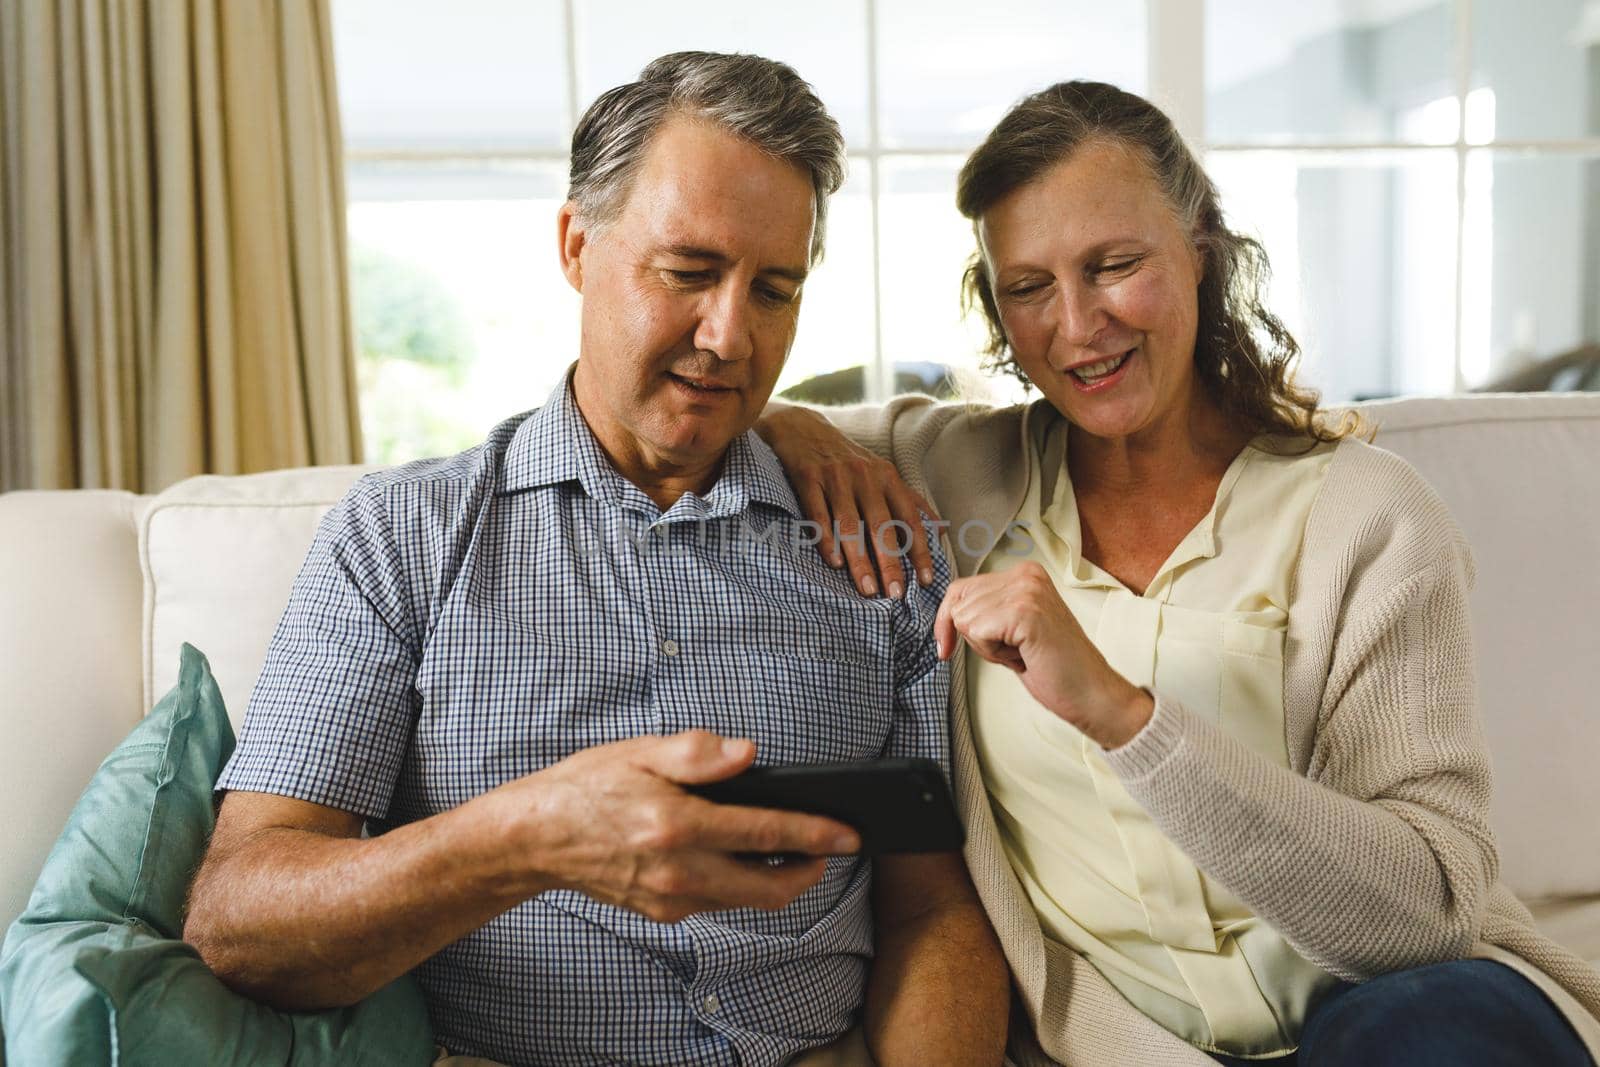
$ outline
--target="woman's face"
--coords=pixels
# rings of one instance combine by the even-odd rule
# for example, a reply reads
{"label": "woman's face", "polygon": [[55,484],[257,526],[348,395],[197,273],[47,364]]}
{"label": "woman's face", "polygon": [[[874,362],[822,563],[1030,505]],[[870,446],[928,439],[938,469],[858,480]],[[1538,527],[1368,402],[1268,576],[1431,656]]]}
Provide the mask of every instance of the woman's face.
{"label": "woman's face", "polygon": [[1186,409],[1192,394],[1200,261],[1144,162],[1121,146],[1099,141],[1087,143],[1042,176],[997,202],[980,220],[979,237],[1005,334],[1021,368],[1047,399],[1076,426],[1098,437],[1126,438]]}

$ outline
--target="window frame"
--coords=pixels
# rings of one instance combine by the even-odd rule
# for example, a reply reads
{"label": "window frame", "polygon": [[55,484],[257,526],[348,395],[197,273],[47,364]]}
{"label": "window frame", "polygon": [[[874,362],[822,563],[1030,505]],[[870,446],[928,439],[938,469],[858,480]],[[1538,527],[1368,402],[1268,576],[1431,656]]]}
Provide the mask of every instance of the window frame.
{"label": "window frame", "polygon": [[[1464,391],[1469,384],[1463,372],[1464,305],[1469,160],[1476,153],[1514,154],[1525,159],[1576,155],[1600,157],[1600,137],[1556,139],[1492,139],[1483,143],[1468,142],[1467,99],[1472,90],[1473,0],[1450,0],[1454,15],[1453,72],[1457,118],[1455,142],[1445,145],[1395,141],[1344,142],[1309,139],[1280,144],[1212,142],[1205,137],[1206,100],[1205,51],[1206,0],[1145,0],[1147,32],[1147,96],[1170,115],[1181,134],[1202,156],[1247,153],[1291,162],[1371,159],[1379,155],[1454,150],[1456,185],[1455,260],[1453,335],[1455,391]],[[871,222],[871,265],[874,332],[866,392],[868,401],[881,402],[892,396],[894,375],[884,349],[881,237],[882,165],[886,159],[901,156],[948,161],[963,161],[968,150],[953,151],[946,146],[884,146],[880,128],[878,0],[862,0],[865,23],[868,142],[850,149],[851,163],[864,167]],[[345,164],[391,163],[504,162],[566,165],[569,153],[560,149],[379,149],[345,146]],[[580,10],[577,0],[562,0],[561,9],[566,61],[566,127],[562,138],[567,141],[580,116]]]}

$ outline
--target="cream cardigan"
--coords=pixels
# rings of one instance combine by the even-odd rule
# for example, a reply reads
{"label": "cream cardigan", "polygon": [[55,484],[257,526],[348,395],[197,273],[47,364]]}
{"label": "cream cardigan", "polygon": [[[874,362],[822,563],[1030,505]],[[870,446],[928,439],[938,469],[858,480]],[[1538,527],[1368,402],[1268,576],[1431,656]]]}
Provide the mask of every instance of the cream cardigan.
{"label": "cream cardigan", "polygon": [[[1442,501],[1410,465],[1389,452],[1350,438],[1338,445],[1308,520],[1290,606],[1284,670],[1285,725],[1291,770],[1276,766],[1158,692],[1154,718],[1136,738],[1106,756],[1128,791],[1195,862],[1278,929],[1301,955],[1342,979],[1355,980],[1463,956],[1498,959],[1528,976],[1558,1004],[1600,1063],[1600,974],[1537,932],[1528,912],[1497,879],[1498,857],[1489,824],[1490,768],[1478,721],[1467,595],[1474,576],[1469,548]],[[962,656],[952,660],[952,756],[958,806],[969,833],[964,856],[1012,970],[1018,1007],[1031,1026],[1013,1026],[1010,1053],[1018,1064],[1214,1066],[1214,1061],[1136,1010],[1082,957],[1047,940],[1002,850],[970,737]],[[1027,408],[973,408],[904,396],[883,407],[826,409],[823,413],[853,439],[884,457],[954,525],[976,519],[1003,531],[1027,491]],[[944,540],[957,575],[971,575],[981,561],[954,538]]]}

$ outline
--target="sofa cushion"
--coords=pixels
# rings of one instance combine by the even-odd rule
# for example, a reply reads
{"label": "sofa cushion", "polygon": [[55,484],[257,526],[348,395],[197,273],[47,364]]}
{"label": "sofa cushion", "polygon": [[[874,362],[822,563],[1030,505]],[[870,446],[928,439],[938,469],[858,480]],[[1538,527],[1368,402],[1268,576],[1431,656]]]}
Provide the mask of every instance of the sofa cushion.
{"label": "sofa cushion", "polygon": [[321,517],[369,467],[345,466],[296,469],[243,476],[201,476],[180,482],[152,499],[140,523],[139,550],[144,572],[144,651],[145,707],[174,683],[179,646],[186,641],[206,648],[236,728],[242,718],[272,634]]}
{"label": "sofa cushion", "polygon": [[426,1063],[433,1057],[425,1003],[409,975],[353,1008],[318,1013],[280,1013],[227,990],[181,937],[186,890],[214,825],[211,787],[233,748],[234,736],[219,692],[203,655],[184,645],[178,684],[107,758],[84,792],[46,863],[25,912],[8,932],[0,952],[0,1004],[9,1058],[24,1063]]}
{"label": "sofa cushion", "polygon": [[1520,394],[1392,401],[1364,408],[1380,426],[1375,443],[1407,458],[1440,493],[1467,536],[1477,563],[1477,583],[1471,597],[1481,712],[1496,775],[1493,814],[1504,882],[1525,900],[1600,895],[1600,849],[1579,845],[1572,834],[1588,813],[1600,812],[1600,776],[1594,767],[1600,736],[1595,694],[1600,694],[1600,656],[1596,656],[1596,605],[1600,605],[1600,477],[1594,470],[1600,451],[1600,396]]}
{"label": "sofa cushion", "polygon": [[136,528],[144,498],[123,491],[87,490],[70,492],[13,492],[0,495],[0,664],[0,776],[12,800],[0,825],[0,930],[21,912],[47,853],[83,787],[106,754],[135,726],[149,705],[142,702],[139,645],[141,593]]}
{"label": "sofa cushion", "polygon": [[1528,907],[1541,932],[1600,970],[1600,893],[1594,896],[1531,902]]}

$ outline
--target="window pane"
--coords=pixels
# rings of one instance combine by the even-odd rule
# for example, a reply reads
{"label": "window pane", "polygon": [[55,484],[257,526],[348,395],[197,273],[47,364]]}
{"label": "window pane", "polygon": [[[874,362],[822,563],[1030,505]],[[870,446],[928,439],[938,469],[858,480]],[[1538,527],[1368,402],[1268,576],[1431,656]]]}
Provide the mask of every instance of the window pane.
{"label": "window pane", "polygon": [[429,0],[334,0],[333,23],[340,97],[346,145],[356,149],[542,147],[563,148],[568,137],[564,35],[560,0],[453,0],[448,5]]}
{"label": "window pane", "polygon": [[524,166],[519,173],[476,171],[468,167],[360,169],[351,171],[351,192],[383,193],[386,199],[352,200],[349,210],[350,249],[364,432],[369,462],[390,463],[455,452],[479,442],[497,421],[542,403],[578,350],[577,298],[558,269],[554,237],[556,212],[563,200],[564,174],[560,168]]}
{"label": "window pane", "polygon": [[[881,285],[885,358],[895,363],[898,377],[930,364],[954,372],[963,393],[979,398],[1014,399],[1021,390],[1008,379],[988,379],[978,372],[979,352],[986,333],[979,317],[963,318],[960,305],[960,282],[966,265],[976,246],[970,224],[955,208],[955,184],[962,157],[900,157],[883,161]],[[927,366],[923,376],[932,378],[939,371]]]}
{"label": "window pane", "polygon": [[633,81],[646,63],[662,54],[688,49],[760,54],[792,65],[815,89],[853,147],[865,146],[867,134],[866,27],[863,0],[814,0],[803,6],[751,4],[742,0],[685,0],[675,3],[638,3],[634,0],[595,0],[578,6],[580,110],[606,89]]}
{"label": "window pane", "polygon": [[1380,142],[1453,143],[1457,134],[1453,108],[1443,129],[1435,122],[1421,131],[1402,129],[1402,119],[1412,109],[1454,93],[1454,5],[1443,0],[1399,0],[1393,3],[1353,5],[1327,0],[1285,5],[1271,0],[1207,0],[1205,48],[1207,140],[1214,143]]}
{"label": "window pane", "polygon": [[[579,301],[558,269],[554,244],[555,214],[563,199],[564,173],[551,165],[509,164],[497,168],[446,163],[437,165],[365,164],[349,170],[351,254],[365,430],[369,459],[383,463],[448,453],[474,445],[497,420],[541,403],[578,351]],[[868,169],[858,160],[846,185],[830,202],[830,224],[826,258],[808,281],[797,339],[778,389],[845,368],[871,366],[875,349]]]}
{"label": "window pane", "polygon": [[1447,393],[1454,389],[1455,329],[1456,165],[1453,150],[1334,157],[1266,152],[1212,152],[1205,165],[1218,184],[1229,224],[1263,241],[1274,268],[1266,305],[1284,321],[1303,348],[1299,377],[1333,402],[1406,393]]}
{"label": "window pane", "polygon": [[1075,78],[1108,81],[1135,92],[1143,92],[1146,80],[1145,4],[1139,3],[1105,3],[1082,0],[1000,0],[986,6],[955,0],[880,0],[878,5],[879,79],[882,136],[886,147],[963,148],[975,146],[1011,105],[1024,95],[1060,81]]}
{"label": "window pane", "polygon": [[872,238],[869,194],[870,174],[865,160],[851,159],[850,177],[843,188],[830,199],[825,258],[806,281],[796,340],[777,387],[779,391],[846,368],[872,366],[875,347],[872,271]]}
{"label": "window pane", "polygon": [[1600,81],[1591,76],[1600,64],[1600,8],[1575,0],[1551,0],[1538,4],[1515,3],[1510,0],[1475,0],[1472,13],[1473,85],[1493,90],[1495,101],[1495,134],[1499,139],[1524,140],[1593,137],[1600,132]]}
{"label": "window pane", "polygon": [[[1600,291],[1600,157],[1530,157],[1476,150],[1468,156],[1467,211],[1463,346],[1463,369],[1469,385],[1491,384],[1503,388],[1600,389],[1600,366],[1592,359],[1562,372],[1559,358],[1581,345],[1600,342],[1600,304],[1593,295]],[[1536,382],[1508,380],[1532,374]]]}

